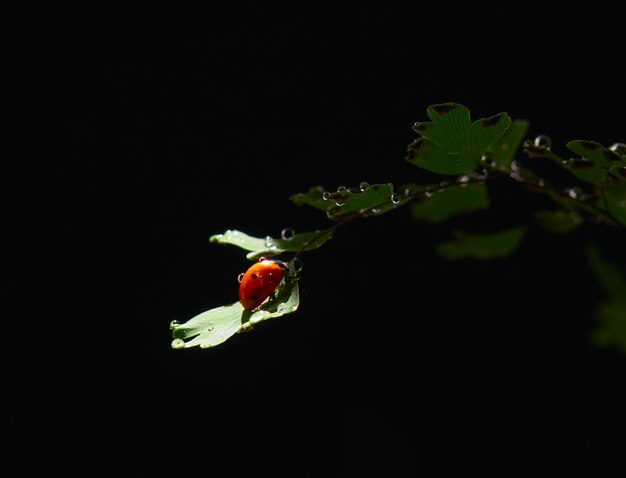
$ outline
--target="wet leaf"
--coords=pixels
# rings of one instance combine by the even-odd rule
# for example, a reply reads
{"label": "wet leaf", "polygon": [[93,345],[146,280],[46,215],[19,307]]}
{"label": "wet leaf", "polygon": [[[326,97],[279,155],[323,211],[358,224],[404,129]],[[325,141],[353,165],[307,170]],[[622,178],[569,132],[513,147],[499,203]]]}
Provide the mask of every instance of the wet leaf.
{"label": "wet leaf", "polygon": [[282,316],[296,311],[299,305],[299,293],[297,280],[284,280],[277,289],[274,298],[263,304],[258,310],[252,312],[244,310],[239,302],[209,310],[194,317],[185,323],[175,326],[172,332],[174,339],[172,343],[172,348],[190,348],[196,346],[207,348],[221,344],[238,332],[251,331],[254,325],[262,321]]}
{"label": "wet leaf", "polygon": [[431,106],[427,109],[427,113],[432,122],[418,122],[413,128],[421,137],[408,146],[406,160],[426,170],[437,173],[454,175],[468,173],[474,170],[485,151],[502,136],[511,124],[511,118],[505,113],[500,113],[494,116],[477,120],[472,123],[469,110],[465,106],[455,103],[447,103]]}
{"label": "wet leaf", "polygon": [[488,234],[471,234],[461,231],[455,232],[453,240],[443,243],[437,246],[437,252],[449,260],[455,260],[463,258],[472,258],[481,260],[501,258],[505,257],[512,253],[520,244],[526,229],[523,227],[519,227],[496,232]]}
{"label": "wet leaf", "polygon": [[514,120],[511,125],[497,141],[487,148],[486,155],[488,160],[495,162],[495,166],[490,166],[504,172],[511,172],[511,163],[522,142],[526,136],[529,126],[529,122],[525,120]]}
{"label": "wet leaf", "polygon": [[423,220],[433,223],[440,223],[455,215],[472,212],[488,208],[489,206],[489,199],[485,184],[463,184],[446,187],[437,192],[433,193],[431,197],[426,197],[412,205],[412,214],[415,219]]}
{"label": "wet leaf", "polygon": [[324,188],[318,185],[319,186],[313,186],[305,193],[298,193],[291,195],[289,199],[293,202],[298,206],[307,205],[323,211],[325,211],[328,209],[329,205],[328,201],[323,198]]}
{"label": "wet leaf", "polygon": [[[361,189],[341,188],[335,191],[324,191],[318,187],[312,188],[306,193],[299,193],[291,196],[291,200],[300,205],[305,204],[326,211],[327,217],[332,220],[339,220],[356,213],[361,214],[365,217],[372,215],[378,215],[391,210],[411,199],[403,193],[396,193],[391,183],[372,184]],[[320,207],[323,203],[325,207]]]}
{"label": "wet leaf", "polygon": [[322,231],[310,231],[293,235],[290,240],[270,237],[262,238],[254,237],[237,230],[228,230],[222,234],[217,234],[210,237],[210,242],[214,243],[234,245],[250,252],[245,256],[252,261],[263,256],[271,256],[278,255],[285,252],[294,252],[298,251],[308,243],[307,250],[311,250],[319,247],[332,237],[332,232],[321,234]]}

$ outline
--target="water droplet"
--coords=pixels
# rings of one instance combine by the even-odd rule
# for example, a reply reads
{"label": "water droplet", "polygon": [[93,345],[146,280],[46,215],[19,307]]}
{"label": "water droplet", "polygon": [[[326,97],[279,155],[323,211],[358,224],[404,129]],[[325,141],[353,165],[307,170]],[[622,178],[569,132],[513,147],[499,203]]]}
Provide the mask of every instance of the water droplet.
{"label": "water droplet", "polygon": [[343,192],[347,190],[348,189],[344,186],[340,186],[337,188],[337,192]]}
{"label": "water droplet", "polygon": [[329,200],[331,197],[331,193],[328,191],[324,191],[322,195],[323,200]]}
{"label": "water droplet", "polygon": [[372,208],[371,211],[374,214],[376,214],[380,213],[380,208]]}
{"label": "water droplet", "polygon": [[446,180],[442,181],[441,181],[439,185],[442,188],[444,188],[450,185],[450,182]]}
{"label": "water droplet", "polygon": [[425,191],[424,193],[425,197],[427,197],[428,198],[433,197],[434,193],[431,191]]}
{"label": "water droplet", "polygon": [[458,183],[467,183],[470,181],[470,177],[468,175],[465,175],[458,177],[457,180]]}
{"label": "water droplet", "polygon": [[546,184],[544,179],[543,178],[539,178],[537,183],[539,187],[545,187],[545,183]]}
{"label": "water droplet", "polygon": [[488,161],[488,157],[486,155],[482,155],[480,159],[481,162],[486,162]]}
{"label": "water droplet", "polygon": [[570,188],[567,192],[568,196],[573,199],[577,199],[580,196],[581,192],[578,188]]}
{"label": "water droplet", "polygon": [[266,260],[266,257],[262,256],[258,259],[258,262],[262,262]]}
{"label": "water droplet", "polygon": [[240,284],[242,280],[245,274],[245,272],[244,274],[243,272],[239,274],[237,279]]}
{"label": "water droplet", "polygon": [[364,181],[359,184],[359,188],[362,192],[370,186],[368,182]]}
{"label": "water droplet", "polygon": [[533,146],[533,142],[529,139],[526,139],[523,143],[523,148],[528,148],[532,146]]}
{"label": "water droplet", "polygon": [[180,324],[178,320],[172,320],[170,323],[170,329],[173,330],[180,326]]}
{"label": "water droplet", "polygon": [[175,349],[180,349],[185,348],[185,343],[183,339],[177,338],[178,339],[174,339],[171,344],[171,347]]}
{"label": "water droplet", "polygon": [[544,135],[539,135],[534,139],[533,144],[536,148],[537,147],[548,149],[550,149],[551,145],[551,140],[548,136]]}
{"label": "water droplet", "polygon": [[265,241],[265,247],[270,248],[271,248],[274,246],[273,239],[270,237],[272,236],[266,236]]}
{"label": "water droplet", "polygon": [[281,238],[286,241],[292,240],[295,235],[295,231],[291,228],[283,228],[281,232]]}
{"label": "water droplet", "polygon": [[392,204],[397,205],[400,203],[400,199],[399,194],[395,193],[394,192],[391,196],[390,201],[391,199]]}
{"label": "water droplet", "polygon": [[207,331],[212,331],[214,330],[214,326],[213,325],[209,325],[211,326],[208,326]]}
{"label": "water droplet", "polygon": [[608,149],[615,152],[619,155],[622,156],[626,156],[626,144],[617,142],[613,144],[608,148]]}
{"label": "water droplet", "polygon": [[294,258],[292,264],[293,262],[293,269],[295,273],[299,273],[302,269],[303,265],[302,266],[302,261],[298,258]]}

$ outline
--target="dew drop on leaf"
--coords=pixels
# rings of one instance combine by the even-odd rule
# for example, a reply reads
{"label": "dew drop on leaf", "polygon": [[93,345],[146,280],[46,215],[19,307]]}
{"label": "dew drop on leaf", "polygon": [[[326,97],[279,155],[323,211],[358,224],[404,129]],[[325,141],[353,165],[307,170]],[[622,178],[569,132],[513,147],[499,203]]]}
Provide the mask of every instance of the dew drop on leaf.
{"label": "dew drop on leaf", "polygon": [[344,186],[340,186],[337,188],[337,192],[342,192],[346,191],[347,188]]}
{"label": "dew drop on leaf", "polygon": [[366,190],[370,186],[368,182],[364,181],[362,181],[359,185],[359,189],[362,191]]}
{"label": "dew drop on leaf", "polygon": [[183,339],[177,338],[178,339],[174,339],[171,344],[171,347],[175,349],[181,349],[185,347],[185,343]]}
{"label": "dew drop on leaf", "polygon": [[626,156],[626,144],[617,142],[613,144],[608,148],[608,149],[615,152],[619,155],[622,156]]}
{"label": "dew drop on leaf", "polygon": [[323,200],[329,200],[331,196],[331,193],[327,191],[324,191],[322,195]]}
{"label": "dew drop on leaf", "polygon": [[283,228],[281,232],[281,239],[288,241],[293,239],[295,232],[292,228]]}
{"label": "dew drop on leaf", "polygon": [[266,236],[265,241],[265,247],[270,248],[271,248],[274,246],[273,239],[270,237],[272,236]]}
{"label": "dew drop on leaf", "polygon": [[547,149],[550,149],[551,145],[551,140],[548,136],[544,135],[539,135],[534,139],[533,144],[535,147],[539,147]]}
{"label": "dew drop on leaf", "polygon": [[398,194],[397,193],[393,193],[391,196],[390,201],[391,199],[392,204],[396,205],[400,203],[400,198]]}
{"label": "dew drop on leaf", "polygon": [[302,262],[299,258],[295,258],[294,260],[293,258],[293,266],[295,273],[299,273],[302,269]]}
{"label": "dew drop on leaf", "polygon": [[433,197],[434,193],[431,191],[425,191],[424,193],[425,197],[429,198]]}
{"label": "dew drop on leaf", "polygon": [[180,326],[180,324],[178,320],[172,320],[170,323],[170,329],[173,330]]}
{"label": "dew drop on leaf", "polygon": [[581,194],[581,193],[580,189],[576,188],[571,188],[567,191],[567,194],[570,198],[574,199],[578,199]]}

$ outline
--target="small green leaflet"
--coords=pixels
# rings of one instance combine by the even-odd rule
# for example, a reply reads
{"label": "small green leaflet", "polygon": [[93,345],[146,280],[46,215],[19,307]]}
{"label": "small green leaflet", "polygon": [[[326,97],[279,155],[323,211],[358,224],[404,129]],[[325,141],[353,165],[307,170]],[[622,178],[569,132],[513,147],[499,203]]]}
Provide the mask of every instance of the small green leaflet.
{"label": "small green leaflet", "polygon": [[450,260],[455,260],[463,258],[472,258],[481,260],[490,259],[502,258],[507,256],[515,250],[520,244],[526,229],[522,227],[499,231],[488,234],[472,234],[461,231],[455,231],[453,240],[443,243],[437,246],[437,252]]}
{"label": "small green leaflet", "polygon": [[502,112],[491,117],[477,120],[472,123],[469,110],[465,106],[455,103],[445,103],[428,107],[427,113],[432,122],[417,122],[413,128],[421,137],[408,146],[406,160],[422,168],[435,173],[453,175],[469,173],[477,167],[481,158],[490,146],[496,142],[506,131],[511,124],[511,119],[506,113]]}
{"label": "small green leaflet", "polygon": [[605,290],[607,297],[596,309],[596,317],[598,324],[592,335],[591,340],[596,346],[617,348],[626,354],[626,274],[602,255],[597,245],[593,244],[588,247],[587,254],[588,263]]}
{"label": "small green leaflet", "polygon": [[[274,297],[270,299],[258,309],[251,312],[244,309],[239,302],[215,308],[202,313],[182,324],[174,322],[170,325],[174,339],[172,343],[172,348],[178,349],[195,347],[207,348],[222,344],[236,333],[251,331],[254,325],[262,321],[282,316],[296,311],[299,305],[299,294],[297,278],[292,274],[284,279],[276,290]],[[289,265],[293,269],[293,262]]]}
{"label": "small green leaflet", "polygon": [[263,256],[271,256],[278,255],[285,252],[297,252],[306,245],[308,251],[319,247],[332,237],[332,231],[313,231],[286,236],[280,239],[271,237],[261,238],[254,237],[237,230],[228,230],[222,234],[217,234],[210,237],[210,242],[214,243],[234,245],[250,252],[245,256],[251,260],[255,260]]}
{"label": "small green leaflet", "polygon": [[486,188],[484,184],[463,184],[451,186],[434,193],[429,193],[430,195],[412,205],[412,214],[414,219],[425,220],[434,224],[440,223],[455,215],[472,212],[488,208],[489,204],[489,200]]}
{"label": "small green leaflet", "polygon": [[511,163],[524,139],[529,127],[529,122],[525,120],[514,120],[511,125],[497,141],[487,148],[485,155],[485,160],[489,162],[489,166],[493,169],[508,173],[511,171]]}
{"label": "small green leaflet", "polygon": [[372,215],[378,215],[389,211],[409,200],[413,191],[408,190],[402,194],[394,192],[393,183],[384,183],[370,185],[364,182],[357,188],[340,187],[335,191],[325,191],[323,187],[317,186],[310,188],[308,192],[294,194],[289,198],[297,205],[307,205],[325,211],[329,219],[337,221],[358,213],[364,217]]}

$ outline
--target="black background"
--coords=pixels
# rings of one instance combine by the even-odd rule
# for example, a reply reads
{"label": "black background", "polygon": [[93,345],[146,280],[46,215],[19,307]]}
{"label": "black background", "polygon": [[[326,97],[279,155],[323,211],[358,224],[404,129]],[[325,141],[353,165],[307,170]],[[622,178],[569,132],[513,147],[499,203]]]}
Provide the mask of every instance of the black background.
{"label": "black background", "polygon": [[464,261],[450,265],[434,254],[434,245],[456,227],[507,227],[527,220],[521,190],[495,190],[493,212],[435,227],[413,222],[407,209],[352,224],[322,248],[304,255],[301,286],[305,291],[298,313],[259,325],[252,333],[238,335],[214,349],[171,350],[169,324],[237,299],[237,275],[250,265],[239,249],[208,243],[209,236],[234,227],[256,236],[278,235],[285,226],[302,232],[328,225],[320,212],[296,208],[287,197],[317,184],[330,188],[358,185],[360,181],[401,183],[419,179],[418,169],[403,160],[414,122],[426,119],[427,105],[455,100],[469,107],[475,119],[506,111],[513,117],[531,120],[529,136],[549,134],[558,153],[571,138],[591,139],[607,145],[624,139],[623,87],[615,66],[618,45],[604,15],[592,31],[547,28],[564,21],[528,12],[514,27],[475,22],[472,15],[456,20],[366,9],[321,17],[256,9],[232,16],[210,15],[202,34],[190,40],[152,35],[121,42],[113,31],[100,38],[67,35],[30,77],[42,98],[34,107],[35,131],[54,132],[44,154],[25,157],[19,190],[8,203],[23,234],[15,257],[22,266],[12,282],[27,286],[18,296],[20,313],[7,326],[12,343],[6,360],[13,398],[6,417],[9,477],[35,472],[37,476],[110,476],[273,475],[284,472],[293,476],[485,476],[558,476],[588,467],[601,476],[619,476],[624,469],[624,356],[589,346],[593,307],[604,297],[581,256],[588,234],[616,251],[620,241],[607,231],[587,229],[566,238],[533,234],[508,261],[481,263]]}

